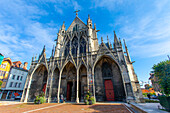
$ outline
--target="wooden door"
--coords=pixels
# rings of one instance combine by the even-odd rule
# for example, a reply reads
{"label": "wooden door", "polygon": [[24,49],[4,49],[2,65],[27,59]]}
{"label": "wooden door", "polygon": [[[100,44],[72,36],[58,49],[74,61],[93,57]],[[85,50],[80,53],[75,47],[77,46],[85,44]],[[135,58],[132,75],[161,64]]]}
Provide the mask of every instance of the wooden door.
{"label": "wooden door", "polygon": [[43,86],[43,87],[42,91],[44,92],[45,95],[46,87],[46,82]]}
{"label": "wooden door", "polygon": [[66,99],[70,101],[71,101],[71,92],[72,88],[70,87],[72,87],[72,83],[70,82],[68,82],[67,85],[67,95]]}
{"label": "wooden door", "polygon": [[107,101],[114,101],[115,100],[114,97],[114,93],[113,84],[111,80],[105,80],[105,89],[106,97]]}

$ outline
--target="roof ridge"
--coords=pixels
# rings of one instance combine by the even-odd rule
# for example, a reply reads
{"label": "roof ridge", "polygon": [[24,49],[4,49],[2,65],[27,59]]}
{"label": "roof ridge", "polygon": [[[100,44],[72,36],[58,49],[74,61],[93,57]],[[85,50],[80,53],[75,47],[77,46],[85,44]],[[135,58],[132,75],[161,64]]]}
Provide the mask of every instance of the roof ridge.
{"label": "roof ridge", "polygon": [[66,31],[68,31],[71,26],[75,20],[77,18],[80,22],[86,26],[88,26],[77,16],[76,16]]}

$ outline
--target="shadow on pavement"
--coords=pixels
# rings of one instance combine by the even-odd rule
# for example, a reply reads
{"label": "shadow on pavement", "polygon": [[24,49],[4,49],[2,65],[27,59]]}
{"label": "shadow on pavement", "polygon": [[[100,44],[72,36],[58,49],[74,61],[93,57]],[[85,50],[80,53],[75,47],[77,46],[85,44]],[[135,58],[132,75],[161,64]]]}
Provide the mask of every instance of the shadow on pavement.
{"label": "shadow on pavement", "polygon": [[113,105],[92,105],[88,108],[93,109],[96,111],[96,112],[92,112],[94,113],[98,112],[96,113],[111,113],[109,112],[118,113],[128,113],[129,112],[124,106],[120,104],[121,105],[115,105],[117,104]]}

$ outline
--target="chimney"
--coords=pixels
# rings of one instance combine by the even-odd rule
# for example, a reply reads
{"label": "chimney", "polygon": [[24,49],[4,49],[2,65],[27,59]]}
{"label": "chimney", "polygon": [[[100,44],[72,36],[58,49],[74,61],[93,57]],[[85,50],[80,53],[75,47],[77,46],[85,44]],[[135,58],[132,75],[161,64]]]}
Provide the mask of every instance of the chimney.
{"label": "chimney", "polygon": [[24,62],[24,67],[27,71],[27,67],[28,63],[26,62]]}

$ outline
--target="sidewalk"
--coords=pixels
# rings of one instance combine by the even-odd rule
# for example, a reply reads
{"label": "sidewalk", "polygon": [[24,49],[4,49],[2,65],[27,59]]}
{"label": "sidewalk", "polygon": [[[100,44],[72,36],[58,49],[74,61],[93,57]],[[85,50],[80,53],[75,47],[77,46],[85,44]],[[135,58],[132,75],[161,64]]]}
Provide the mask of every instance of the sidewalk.
{"label": "sidewalk", "polygon": [[11,105],[18,104],[22,104],[24,102],[16,101],[0,101],[0,106],[5,105]]}
{"label": "sidewalk", "polygon": [[145,112],[152,113],[169,113],[167,111],[159,110],[158,107],[159,105],[161,109],[162,109],[161,105],[158,103],[132,103],[130,104],[134,105],[140,109],[144,110]]}

